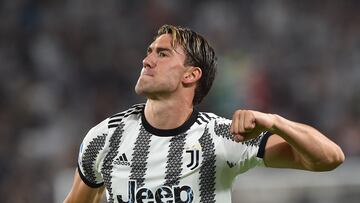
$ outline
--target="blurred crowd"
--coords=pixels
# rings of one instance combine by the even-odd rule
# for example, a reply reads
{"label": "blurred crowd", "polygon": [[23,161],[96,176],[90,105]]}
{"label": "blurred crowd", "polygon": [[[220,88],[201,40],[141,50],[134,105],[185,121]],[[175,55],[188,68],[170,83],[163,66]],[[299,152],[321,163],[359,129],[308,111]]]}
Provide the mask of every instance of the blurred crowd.
{"label": "blurred crowd", "polygon": [[133,104],[146,101],[134,93],[133,89],[142,66],[142,59],[158,28],[164,24],[175,24],[191,28],[205,36],[218,54],[218,75],[211,93],[198,108],[202,111],[211,111],[229,118],[236,108],[246,108],[279,114],[292,120],[299,121],[315,126],[340,145],[348,157],[360,156],[360,2],[355,0],[341,1],[284,1],[234,1],[147,0],[143,1],[121,0],[13,0],[0,2],[0,186],[1,202],[54,202],[54,178],[64,168],[75,168],[79,145],[89,129],[108,116],[126,109]]}

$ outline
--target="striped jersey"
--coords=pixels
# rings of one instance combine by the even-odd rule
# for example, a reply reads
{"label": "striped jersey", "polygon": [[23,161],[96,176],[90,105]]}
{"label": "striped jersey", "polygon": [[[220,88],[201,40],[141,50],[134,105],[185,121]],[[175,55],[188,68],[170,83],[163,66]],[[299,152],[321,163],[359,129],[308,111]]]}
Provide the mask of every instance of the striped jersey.
{"label": "striped jersey", "polygon": [[104,185],[106,189],[107,202],[130,203],[140,202],[157,203],[169,203],[196,202],[209,203],[216,202],[220,203],[231,202],[231,187],[236,176],[256,166],[264,166],[263,158],[266,141],[270,133],[263,132],[258,137],[248,141],[240,143],[235,142],[233,137],[230,133],[231,120],[220,117],[212,113],[199,112],[194,109],[189,119],[178,128],[165,130],[152,127],[147,121],[144,115],[145,104],[138,104],[125,111],[114,115],[104,120],[89,131],[81,144],[78,161],[78,169],[81,179],[89,186],[95,188]]}

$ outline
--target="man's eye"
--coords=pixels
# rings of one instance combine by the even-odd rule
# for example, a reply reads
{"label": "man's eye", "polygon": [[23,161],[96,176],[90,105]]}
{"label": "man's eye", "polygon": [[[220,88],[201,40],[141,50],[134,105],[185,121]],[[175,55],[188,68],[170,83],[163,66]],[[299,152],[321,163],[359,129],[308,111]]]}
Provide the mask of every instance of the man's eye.
{"label": "man's eye", "polygon": [[159,52],[158,55],[160,57],[166,57],[167,55],[163,52]]}

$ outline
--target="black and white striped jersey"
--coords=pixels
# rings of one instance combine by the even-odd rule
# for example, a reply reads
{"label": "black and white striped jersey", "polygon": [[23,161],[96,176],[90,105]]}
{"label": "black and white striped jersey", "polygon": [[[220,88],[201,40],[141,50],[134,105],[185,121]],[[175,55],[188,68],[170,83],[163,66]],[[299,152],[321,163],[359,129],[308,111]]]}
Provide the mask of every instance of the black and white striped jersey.
{"label": "black and white striped jersey", "polygon": [[163,202],[171,203],[186,202],[200,202],[207,203],[216,202],[220,203],[231,202],[231,186],[236,176],[255,166],[265,166],[262,159],[266,142],[270,134],[265,132],[254,139],[243,143],[236,143],[229,131],[231,120],[220,117],[212,113],[199,112],[194,110],[190,118],[180,127],[168,130],[156,129],[147,122],[143,112],[145,104],[138,104],[123,112],[113,115],[91,129],[85,137],[81,146],[78,161],[78,167],[80,176],[85,183],[91,187],[99,187],[105,184],[107,201],[123,203],[146,202],[158,203]]}

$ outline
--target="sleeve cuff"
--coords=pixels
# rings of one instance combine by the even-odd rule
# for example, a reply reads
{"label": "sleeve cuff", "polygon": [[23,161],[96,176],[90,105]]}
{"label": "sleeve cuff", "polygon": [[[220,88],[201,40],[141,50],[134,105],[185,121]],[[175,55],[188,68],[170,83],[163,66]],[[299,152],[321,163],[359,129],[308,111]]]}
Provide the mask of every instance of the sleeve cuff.
{"label": "sleeve cuff", "polygon": [[98,188],[104,185],[103,181],[102,183],[94,183],[88,180],[87,179],[83,173],[81,171],[79,165],[78,166],[78,172],[80,177],[84,183],[88,186],[92,188]]}
{"label": "sleeve cuff", "polygon": [[273,133],[269,132],[265,132],[265,133],[262,138],[260,142],[260,143],[257,155],[258,158],[264,158],[265,151],[265,147],[268,139]]}

